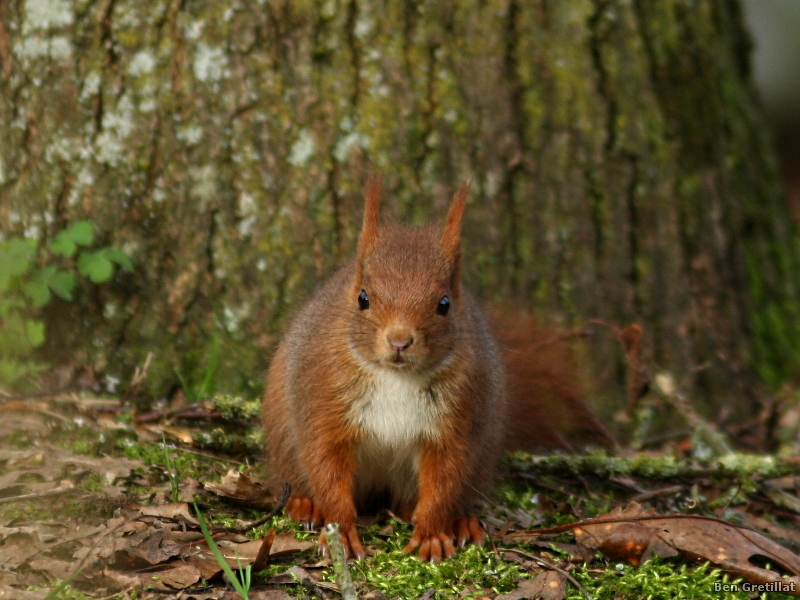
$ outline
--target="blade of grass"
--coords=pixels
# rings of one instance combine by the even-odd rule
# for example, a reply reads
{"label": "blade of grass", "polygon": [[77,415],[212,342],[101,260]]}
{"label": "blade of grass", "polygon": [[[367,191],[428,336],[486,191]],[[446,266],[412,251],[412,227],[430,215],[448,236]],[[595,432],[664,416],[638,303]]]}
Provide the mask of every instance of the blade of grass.
{"label": "blade of grass", "polygon": [[248,594],[249,586],[249,576],[247,579],[247,587],[245,587],[244,582],[240,582],[237,576],[228,564],[212,537],[209,531],[204,518],[197,505],[193,504],[201,530],[208,546],[218,563],[240,597],[244,600],[249,600]]}
{"label": "blade of grass", "polygon": [[60,593],[68,586],[70,582],[82,572],[85,569],[82,567],[76,571],[71,575],[62,581],[45,596],[43,600],[54,600],[59,597]]}
{"label": "blade of grass", "polygon": [[212,341],[212,346],[207,366],[205,371],[203,380],[197,391],[198,400],[203,400],[210,397],[213,383],[213,379],[217,369],[219,356],[219,332],[215,331]]}

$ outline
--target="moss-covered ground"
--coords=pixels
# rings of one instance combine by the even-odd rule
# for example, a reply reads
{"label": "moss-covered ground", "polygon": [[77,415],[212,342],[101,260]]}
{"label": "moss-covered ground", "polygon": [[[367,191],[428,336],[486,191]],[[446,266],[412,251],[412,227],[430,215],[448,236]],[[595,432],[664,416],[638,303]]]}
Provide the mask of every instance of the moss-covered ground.
{"label": "moss-covered ground", "polygon": [[[601,515],[647,491],[676,487],[667,495],[644,495],[643,504],[664,513],[682,512],[727,518],[747,524],[749,516],[770,520],[773,534],[786,526],[785,545],[794,545],[791,529],[798,521],[784,508],[770,518],[760,484],[767,477],[793,476],[799,469],[791,463],[770,458],[736,455],[700,462],[668,454],[617,456],[598,454],[540,457],[514,455],[505,464],[505,476],[487,499],[483,515],[490,530],[549,527]],[[658,598],[738,599],[753,598],[753,594],[724,587],[741,581],[711,565],[694,563],[682,558],[648,560],[638,567],[597,554],[584,562],[571,557],[569,547],[576,542],[569,531],[534,542],[510,542],[497,535],[482,547],[470,546],[442,564],[424,564],[400,551],[410,536],[412,526],[389,519],[364,525],[359,530],[369,558],[349,565],[360,594],[376,589],[389,598],[482,598],[512,593],[522,580],[535,576],[541,568],[519,557],[530,553],[569,572],[595,600]],[[63,418],[43,417],[42,431],[15,429],[1,444],[8,449],[48,453],[69,452],[99,459],[103,457],[141,460],[142,466],[123,480],[125,493],[112,498],[105,493],[107,482],[95,472],[75,479],[76,492],[51,501],[32,500],[0,504],[0,520],[31,523],[68,519],[74,522],[108,519],[123,505],[170,501],[175,480],[184,488],[187,481],[215,482],[232,467],[256,477],[267,472],[256,453],[239,439],[257,439],[253,431],[242,432],[241,423],[255,416],[240,407],[208,408],[213,422],[172,421],[164,430],[189,432],[195,443],[188,445],[169,438],[167,449],[156,435],[140,426],[125,408],[103,417],[74,408],[68,402],[49,407]],[[234,526],[261,518],[265,511],[237,505],[201,491],[195,497],[212,525]],[[331,568],[320,569],[314,549],[277,559],[254,576],[253,589],[264,589],[268,580],[297,564],[318,574],[321,582],[334,580]],[[278,533],[293,532],[296,538],[315,540],[317,535],[279,515],[246,535],[257,540],[273,527]],[[79,599],[95,597],[82,586],[78,589],[53,583],[30,587],[54,594],[47,598]],[[210,449],[197,433],[202,428],[218,430],[219,448],[239,449],[239,454]],[[171,596],[139,588],[107,598],[166,598]],[[294,597],[308,597],[313,591],[295,584],[267,585],[271,589],[281,588]],[[570,600],[586,597],[568,581],[565,596]],[[787,597],[776,593],[763,593],[763,600]],[[520,555],[505,551],[510,548],[520,549]]]}

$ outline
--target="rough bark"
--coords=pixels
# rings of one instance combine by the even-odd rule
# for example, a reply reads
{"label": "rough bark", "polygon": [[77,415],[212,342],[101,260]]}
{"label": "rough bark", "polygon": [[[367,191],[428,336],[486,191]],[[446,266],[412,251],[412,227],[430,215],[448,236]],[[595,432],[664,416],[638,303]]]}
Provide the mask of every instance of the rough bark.
{"label": "rough bark", "polygon": [[[752,373],[776,387],[800,365],[797,237],[781,197],[775,163],[749,74],[749,42],[735,0],[470,0],[462,2],[331,0],[197,3],[178,0],[28,1],[0,0],[0,147],[0,225],[4,232],[48,237],[73,220],[89,216],[99,224],[104,240],[125,246],[138,268],[100,289],[87,289],[73,306],[57,306],[51,316],[52,347],[124,380],[150,349],[158,353],[150,383],[156,394],[175,381],[173,369],[200,379],[215,330],[221,333],[222,380],[239,387],[255,381],[284,318],[312,286],[353,251],[361,207],[360,187],[371,167],[387,173],[387,212],[414,222],[441,215],[451,193],[466,178],[474,181],[466,226],[466,274],[470,284],[490,300],[516,298],[571,325],[596,317],[619,325],[640,321],[653,364],[674,374],[686,391],[705,398],[709,411],[728,407],[741,416],[757,410]],[[617,347],[600,337],[589,346],[593,355],[619,355]],[[603,366],[610,381],[621,375],[608,359]]]}

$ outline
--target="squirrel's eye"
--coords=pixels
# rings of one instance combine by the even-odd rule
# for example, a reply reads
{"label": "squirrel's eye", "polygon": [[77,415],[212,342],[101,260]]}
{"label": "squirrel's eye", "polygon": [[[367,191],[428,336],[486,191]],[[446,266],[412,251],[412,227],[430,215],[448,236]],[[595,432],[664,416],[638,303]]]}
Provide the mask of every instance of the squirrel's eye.
{"label": "squirrel's eye", "polygon": [[438,304],[437,309],[437,314],[441,315],[443,316],[447,314],[450,306],[450,302],[448,296],[446,295],[441,298]]}
{"label": "squirrel's eye", "polygon": [[369,299],[368,295],[366,291],[362,289],[358,297],[358,304],[360,310],[367,310],[369,307]]}

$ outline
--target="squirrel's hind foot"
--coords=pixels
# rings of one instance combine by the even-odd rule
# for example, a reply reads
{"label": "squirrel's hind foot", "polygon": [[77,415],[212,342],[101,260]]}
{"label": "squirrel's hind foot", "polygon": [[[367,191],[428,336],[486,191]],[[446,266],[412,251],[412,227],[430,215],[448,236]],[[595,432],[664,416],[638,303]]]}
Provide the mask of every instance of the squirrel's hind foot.
{"label": "squirrel's hind foot", "polygon": [[[287,516],[292,520],[303,523],[310,529],[316,529],[325,524],[325,518],[318,506],[310,496],[291,496],[287,502],[285,511]],[[367,556],[360,541],[355,524],[339,523],[341,538],[346,557],[361,560]],[[321,532],[319,539],[319,552],[326,558],[330,557],[325,533]]]}
{"label": "squirrel's hind foot", "polygon": [[324,524],[324,517],[311,497],[307,496],[290,496],[286,504],[285,512],[288,517],[293,520],[305,524],[307,528],[314,529],[318,528]]}

